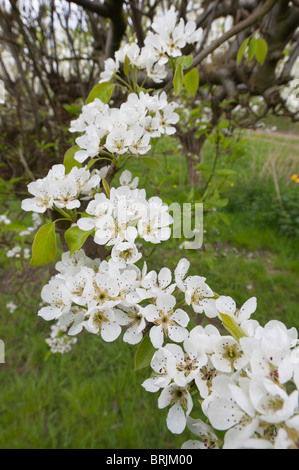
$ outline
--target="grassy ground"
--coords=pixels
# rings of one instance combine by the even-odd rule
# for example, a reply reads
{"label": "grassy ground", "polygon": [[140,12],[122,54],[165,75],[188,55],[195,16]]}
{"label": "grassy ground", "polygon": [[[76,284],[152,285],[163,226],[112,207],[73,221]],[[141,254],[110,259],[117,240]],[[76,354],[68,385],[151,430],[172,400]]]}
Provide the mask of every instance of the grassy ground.
{"label": "grassy ground", "polygon": [[[119,341],[108,344],[89,334],[81,334],[71,354],[47,356],[48,347],[45,342],[50,325],[36,316],[40,299],[40,290],[50,273],[42,269],[25,269],[21,274],[7,268],[1,272],[2,288],[2,313],[0,335],[5,343],[5,364],[0,364],[0,448],[104,448],[109,449],[128,448],[177,448],[190,436],[187,430],[183,436],[173,436],[165,427],[166,410],[157,410],[157,395],[146,392],[140,385],[148,375],[150,370],[133,371],[134,347]],[[216,225],[207,223],[204,238],[204,250],[180,250],[178,240],[171,240],[153,249],[149,246],[145,246],[145,258],[150,269],[158,269],[163,266],[173,268],[181,257],[186,257],[192,262],[191,273],[205,276],[209,284],[217,293],[233,296],[239,305],[252,296],[258,297],[258,309],[255,316],[262,324],[273,318],[284,321],[289,327],[296,326],[299,331],[298,300],[299,283],[298,202],[299,184],[291,180],[291,175],[299,170],[299,140],[287,141],[250,134],[244,153],[235,166],[236,171],[232,183],[225,192],[230,201],[221,211],[229,219],[229,224],[218,218]],[[165,155],[160,158],[168,176],[164,179],[160,173],[146,172],[135,164],[131,168],[142,173],[141,180],[151,195],[157,186],[166,199],[174,200],[180,194],[190,195],[184,177],[185,162],[170,154],[172,141],[169,148],[164,147]],[[207,165],[211,163],[213,151],[207,145],[203,159]],[[12,315],[4,306],[11,299],[19,305]]]}

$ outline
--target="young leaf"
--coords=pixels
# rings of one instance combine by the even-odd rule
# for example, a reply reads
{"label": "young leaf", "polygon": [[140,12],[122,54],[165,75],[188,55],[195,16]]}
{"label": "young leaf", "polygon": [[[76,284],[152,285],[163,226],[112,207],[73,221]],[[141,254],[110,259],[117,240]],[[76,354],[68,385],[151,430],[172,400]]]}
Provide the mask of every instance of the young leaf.
{"label": "young leaf", "polygon": [[192,65],[193,59],[192,55],[184,56],[185,55],[181,56],[176,59],[177,63],[179,63],[182,67],[182,69],[186,69],[190,67]]}
{"label": "young leaf", "polygon": [[248,62],[251,62],[256,52],[256,48],[257,44],[256,38],[252,37],[250,40],[248,50]]}
{"label": "young leaf", "polygon": [[124,73],[126,77],[129,77],[130,71],[129,67],[130,65],[130,61],[127,55],[126,56],[124,62]]}
{"label": "young leaf", "polygon": [[76,152],[82,149],[77,145],[75,145],[66,151],[66,152],[64,156],[64,159],[63,163],[65,167],[65,171],[67,175],[71,170],[72,168],[76,166],[80,169],[82,165],[74,158]]}
{"label": "young leaf", "polygon": [[74,226],[72,227],[71,227],[67,230],[66,231],[64,236],[70,251],[70,255],[71,255],[82,247],[84,243],[88,237],[93,231],[93,229],[89,231],[85,231],[81,230],[78,226]]}
{"label": "young leaf", "polygon": [[199,76],[198,71],[196,68],[192,68],[189,72],[185,74],[184,79],[184,85],[187,91],[193,96],[196,94],[198,88],[199,82]]}
{"label": "young leaf", "polygon": [[234,176],[236,172],[235,170],[227,168],[223,168],[223,169],[216,170],[215,173],[219,175],[226,176]]}
{"label": "young leaf", "polygon": [[162,167],[161,168],[161,163],[157,160],[156,159],[151,157],[146,156],[142,158],[142,160],[145,166],[150,169],[154,171],[161,171]]}
{"label": "young leaf", "polygon": [[256,41],[256,51],[255,53],[257,61],[262,64],[264,61],[266,57],[268,50],[268,46],[266,41],[262,38],[258,38]]}
{"label": "young leaf", "polygon": [[103,187],[107,197],[109,198],[110,196],[110,188],[108,183],[106,179],[103,176],[102,181]]}
{"label": "young leaf", "polygon": [[238,342],[241,337],[247,336],[240,326],[236,323],[234,319],[230,316],[229,315],[220,313],[220,316],[222,320],[223,324],[223,325],[230,334],[231,334]]}
{"label": "young leaf", "polygon": [[237,65],[239,65],[244,55],[246,49],[249,42],[249,38],[246,38],[242,43],[238,51],[237,56]]}
{"label": "young leaf", "polygon": [[93,101],[97,98],[101,100],[104,104],[108,103],[110,99],[115,86],[113,83],[105,82],[95,85],[93,88],[90,92],[87,98],[86,103],[87,104]]}
{"label": "young leaf", "polygon": [[175,68],[175,72],[173,80],[174,90],[175,95],[177,96],[180,92],[182,89],[184,82],[183,68],[181,64],[177,62]]}
{"label": "young leaf", "polygon": [[56,252],[56,246],[55,225],[52,221],[39,229],[35,236],[32,247],[32,257],[30,263],[31,267],[41,266],[50,262],[55,258]]}
{"label": "young leaf", "polygon": [[149,335],[149,333],[147,333],[139,344],[138,348],[135,355],[134,364],[134,369],[135,371],[149,366],[151,362],[151,360],[155,351],[155,349],[152,344]]}
{"label": "young leaf", "polygon": [[8,225],[4,225],[3,230],[8,231],[13,231],[17,232],[26,230],[26,225],[21,224],[17,222],[9,224]]}
{"label": "young leaf", "polygon": [[222,198],[224,199],[210,199],[205,202],[205,205],[208,207],[212,207],[221,208],[225,207],[228,203],[230,201],[226,198]]}

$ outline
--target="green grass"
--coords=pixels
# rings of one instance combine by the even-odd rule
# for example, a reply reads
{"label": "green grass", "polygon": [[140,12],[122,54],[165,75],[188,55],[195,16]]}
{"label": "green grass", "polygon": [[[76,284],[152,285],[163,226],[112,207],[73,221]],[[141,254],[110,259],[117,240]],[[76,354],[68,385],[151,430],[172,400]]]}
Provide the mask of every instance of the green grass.
{"label": "green grass", "polygon": [[[135,348],[119,340],[111,344],[105,343],[96,336],[82,333],[72,352],[64,355],[54,354],[47,358],[48,347],[44,340],[48,334],[49,324],[36,316],[37,305],[29,309],[24,305],[11,314],[4,311],[0,337],[5,341],[5,353],[6,363],[1,365],[0,376],[1,385],[0,432],[0,449],[13,448],[103,448],[110,449],[133,448],[168,448],[180,446],[180,440],[170,434],[165,428],[166,410],[157,411],[157,395],[150,394],[141,387],[141,383],[148,377],[148,370],[133,371]],[[30,292],[27,297],[36,296],[35,292]],[[35,281],[36,288],[39,283]]]}
{"label": "green grass", "polygon": [[[83,333],[78,336],[78,342],[69,354],[47,356],[48,348],[44,340],[49,335],[50,324],[37,317],[40,291],[50,274],[44,269],[26,269],[21,273],[16,272],[11,264],[1,268],[2,290],[2,314],[0,336],[5,342],[5,364],[0,364],[0,448],[22,448],[147,449],[179,448],[182,442],[192,436],[186,430],[182,436],[171,435],[165,424],[167,410],[159,410],[157,406],[158,394],[147,393],[140,385],[151,370],[145,369],[137,372],[133,370],[135,347],[122,342],[121,338],[108,345],[92,334]],[[149,245],[145,245],[145,258],[149,269],[158,269],[164,266],[174,268],[180,258],[185,257],[191,261],[190,274],[199,274],[206,277],[209,285],[218,293],[233,296],[240,307],[251,295],[258,298],[258,308],[254,317],[263,324],[272,319],[284,321],[288,327],[294,326],[299,329],[298,303],[299,281],[299,262],[298,237],[291,231],[286,234],[276,215],[270,217],[276,195],[272,172],[267,165],[273,156],[277,170],[285,163],[284,170],[278,173],[281,193],[293,200],[299,192],[299,184],[289,182],[297,158],[289,149],[256,139],[247,142],[244,154],[235,164],[234,186],[227,189],[225,195],[231,200],[226,207],[219,210],[228,217],[230,223],[226,224],[219,219],[216,225],[207,223],[203,250],[180,250],[178,240],[170,240],[153,248]],[[145,186],[149,195],[156,194],[157,187],[165,200],[186,200],[191,191],[186,185],[185,160],[179,158],[172,139],[163,147],[164,155],[160,157],[166,176],[145,170],[140,162],[132,162],[128,167],[140,175],[140,187]],[[18,309],[11,315],[4,306],[10,299],[18,303]],[[213,157],[213,149],[206,145],[203,161],[208,165]],[[202,316],[197,321],[207,322]]]}

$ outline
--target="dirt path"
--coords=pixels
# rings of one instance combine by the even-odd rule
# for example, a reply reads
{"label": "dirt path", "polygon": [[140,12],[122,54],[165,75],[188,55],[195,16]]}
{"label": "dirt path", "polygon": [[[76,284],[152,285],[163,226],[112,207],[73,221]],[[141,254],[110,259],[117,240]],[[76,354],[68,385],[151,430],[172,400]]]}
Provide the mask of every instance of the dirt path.
{"label": "dirt path", "polygon": [[[254,131],[250,131],[246,136],[248,139],[265,141],[274,143],[273,142],[273,136],[275,140],[274,139],[275,144],[285,146],[291,147],[299,149],[299,134],[295,134],[286,132],[270,131],[260,130],[256,130]],[[297,141],[298,142],[280,141],[275,139],[275,137],[281,137],[287,139],[293,139]]]}

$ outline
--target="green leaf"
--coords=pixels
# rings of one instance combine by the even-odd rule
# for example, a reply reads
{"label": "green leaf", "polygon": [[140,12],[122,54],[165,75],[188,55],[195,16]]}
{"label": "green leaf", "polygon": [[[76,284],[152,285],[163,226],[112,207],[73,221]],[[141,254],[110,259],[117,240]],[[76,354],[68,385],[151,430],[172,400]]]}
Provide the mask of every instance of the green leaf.
{"label": "green leaf", "polygon": [[76,114],[74,115],[80,114],[81,110],[81,105],[75,103],[73,104],[64,104],[63,106],[65,110],[71,114]]}
{"label": "green leaf", "polygon": [[199,82],[199,74],[197,69],[195,67],[185,74],[184,79],[184,85],[187,91],[193,96],[196,94],[198,88]]}
{"label": "green leaf", "polygon": [[64,160],[63,163],[65,167],[66,174],[68,174],[71,170],[72,168],[76,166],[76,167],[81,168],[82,166],[74,157],[76,152],[82,149],[77,145],[75,145],[66,151],[66,152],[64,156]]}
{"label": "green leaf", "polygon": [[192,65],[193,59],[192,55],[187,55],[189,56],[182,56],[177,58],[176,61],[176,62],[182,66],[182,69],[186,69],[190,67]]}
{"label": "green leaf", "polygon": [[250,40],[249,44],[248,53],[248,62],[251,62],[256,52],[257,43],[256,38],[252,37]]}
{"label": "green leaf", "polygon": [[108,183],[106,179],[103,176],[102,181],[103,187],[106,194],[107,198],[110,198],[110,188]]}
{"label": "green leaf", "polygon": [[173,80],[174,90],[174,92],[176,96],[179,94],[183,87],[184,81],[183,68],[181,64],[177,62],[175,68],[175,72]]}
{"label": "green leaf", "polygon": [[246,38],[242,43],[238,51],[237,56],[237,65],[239,65],[244,55],[246,49],[249,42],[249,38]]}
{"label": "green leaf", "polygon": [[56,254],[56,246],[55,225],[52,221],[39,229],[35,236],[32,247],[32,257],[30,263],[31,267],[41,266],[46,264],[50,262],[55,258]]}
{"label": "green leaf", "polygon": [[150,157],[146,156],[142,158],[142,161],[146,167],[154,171],[161,171],[162,169],[160,161],[156,160],[157,159]]}
{"label": "green leaf", "polygon": [[84,243],[88,237],[93,231],[95,229],[93,229],[89,231],[85,231],[81,230],[78,226],[72,226],[74,227],[70,227],[65,233],[64,236],[70,251],[70,255],[71,255],[82,247]]}
{"label": "green leaf", "polygon": [[86,166],[87,171],[88,170],[100,159],[98,158],[91,158],[88,162]]}
{"label": "green leaf", "polygon": [[223,199],[225,198],[221,199],[210,199],[205,202],[205,205],[209,207],[223,208],[224,207],[228,204],[229,200],[227,198]]}
{"label": "green leaf", "polygon": [[135,355],[134,364],[134,369],[135,371],[149,366],[154,353],[156,351],[151,342],[149,335],[149,333],[147,333],[139,344],[138,348]]}
{"label": "green leaf", "polygon": [[220,122],[217,127],[220,130],[224,129],[229,128],[231,123],[230,122],[228,119],[225,119],[221,121]]}
{"label": "green leaf", "polygon": [[264,61],[266,57],[268,50],[268,46],[266,41],[262,38],[258,38],[256,41],[256,53],[255,53],[257,61],[262,64]]}
{"label": "green leaf", "polygon": [[218,217],[228,226],[230,225],[230,221],[229,217],[225,214],[221,212],[218,211]]}
{"label": "green leaf", "polygon": [[226,314],[223,314],[219,312],[221,319],[222,319],[223,325],[226,329],[238,342],[241,337],[247,336],[240,326],[238,325],[232,317]]}
{"label": "green leaf", "polygon": [[115,86],[115,84],[108,82],[105,82],[95,85],[89,94],[87,98],[86,103],[87,104],[94,101],[96,98],[100,99],[103,103],[107,104],[108,103],[110,99]]}
{"label": "green leaf", "polygon": [[195,168],[201,171],[209,172],[209,173],[211,172],[211,168],[204,164],[201,163],[197,165],[196,164]]}
{"label": "green leaf", "polygon": [[24,225],[16,222],[10,224],[4,225],[3,229],[6,231],[12,231],[17,232],[26,230],[28,228]]}
{"label": "green leaf", "polygon": [[127,55],[126,56],[124,62],[124,73],[126,77],[129,77],[129,71],[130,61]]}
{"label": "green leaf", "polygon": [[219,175],[228,176],[232,176],[236,174],[236,171],[232,169],[224,168],[222,169],[216,170],[215,173]]}

